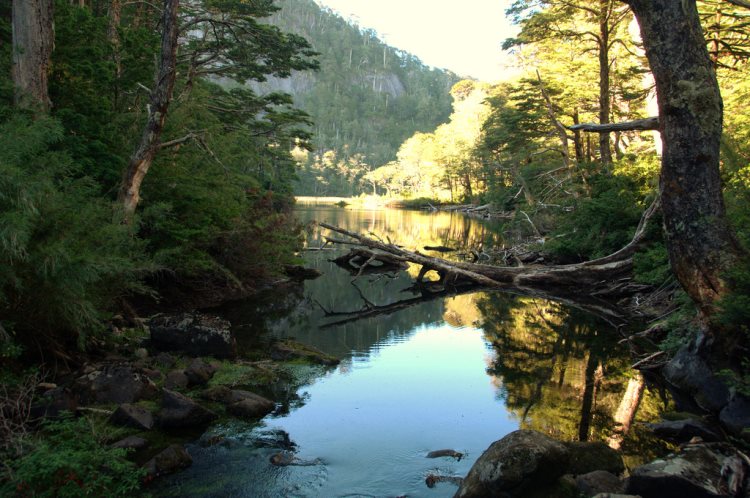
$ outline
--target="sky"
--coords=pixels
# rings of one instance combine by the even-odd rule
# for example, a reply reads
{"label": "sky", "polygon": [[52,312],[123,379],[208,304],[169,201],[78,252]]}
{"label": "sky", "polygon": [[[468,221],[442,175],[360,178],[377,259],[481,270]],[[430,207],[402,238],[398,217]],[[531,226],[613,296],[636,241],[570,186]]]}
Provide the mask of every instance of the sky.
{"label": "sky", "polygon": [[320,4],[330,8],[346,18],[352,18],[362,27],[376,30],[380,38],[390,45],[416,55],[425,63],[432,66],[450,69],[462,76],[470,76],[480,80],[491,82],[501,80],[511,72],[507,67],[509,60],[500,47],[505,39],[514,35],[515,29],[505,17],[504,12],[512,0],[316,0]]}

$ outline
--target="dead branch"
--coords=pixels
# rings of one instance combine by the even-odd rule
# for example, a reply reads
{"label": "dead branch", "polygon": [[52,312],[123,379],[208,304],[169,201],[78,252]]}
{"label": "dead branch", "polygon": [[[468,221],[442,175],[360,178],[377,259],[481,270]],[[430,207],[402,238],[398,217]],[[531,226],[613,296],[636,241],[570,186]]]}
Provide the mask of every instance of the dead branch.
{"label": "dead branch", "polygon": [[568,126],[567,128],[573,131],[584,131],[600,133],[604,133],[620,131],[638,131],[659,130],[659,117],[650,117],[648,118],[617,123],[600,124],[592,123],[584,123]]}

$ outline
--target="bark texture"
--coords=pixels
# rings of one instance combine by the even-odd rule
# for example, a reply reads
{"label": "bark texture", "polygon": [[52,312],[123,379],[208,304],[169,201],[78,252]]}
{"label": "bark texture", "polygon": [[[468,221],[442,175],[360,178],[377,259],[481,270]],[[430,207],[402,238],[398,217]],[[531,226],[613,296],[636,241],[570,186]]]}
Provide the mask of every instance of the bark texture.
{"label": "bark texture", "polygon": [[50,59],[54,44],[53,15],[53,0],[13,0],[12,8],[12,78],[14,83],[15,91],[14,99],[17,106],[46,112],[51,106],[48,91],[48,75],[50,67]]}
{"label": "bark texture", "polygon": [[137,148],[131,159],[123,178],[119,199],[123,206],[126,223],[131,220],[140,199],[140,190],[142,182],[149,169],[158,150],[169,106],[172,100],[174,86],[176,74],[176,65],[178,38],[178,22],[179,0],[164,0],[161,24],[163,30],[161,41],[160,59],[155,83],[150,96],[150,102],[148,108],[148,119]]}
{"label": "bark texture", "polygon": [[741,251],[726,218],[719,167],[719,152],[722,129],[723,105],[718,84],[706,46],[695,0],[627,0],[638,20],[646,52],[656,83],[660,130],[664,145],[660,182],[661,197],[667,247],[673,270],[680,283],[705,316],[711,316],[716,301],[725,291],[720,274],[736,261]]}

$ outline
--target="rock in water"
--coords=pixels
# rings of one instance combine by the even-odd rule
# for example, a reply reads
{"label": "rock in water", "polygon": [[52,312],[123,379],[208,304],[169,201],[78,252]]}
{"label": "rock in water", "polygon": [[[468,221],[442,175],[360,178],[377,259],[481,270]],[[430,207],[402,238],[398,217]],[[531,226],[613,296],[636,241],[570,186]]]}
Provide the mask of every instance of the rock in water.
{"label": "rock in water", "polygon": [[663,369],[664,378],[681,392],[689,395],[699,407],[710,412],[718,412],[728,403],[730,394],[725,384],[713,374],[706,362],[687,347],[683,347]]}
{"label": "rock in water", "polygon": [[569,463],[569,452],[563,444],[535,431],[525,430],[518,430],[493,443],[479,458],[472,467],[454,498],[482,498],[494,496],[505,497],[521,497],[552,484],[567,471]]}
{"label": "rock in water", "polygon": [[217,358],[234,358],[236,354],[236,341],[230,330],[231,324],[220,318],[198,313],[182,313],[173,315],[159,315],[151,319],[149,326],[152,344],[158,349],[164,351],[181,351],[194,356],[213,356]]}
{"label": "rock in water", "polygon": [[162,409],[158,414],[158,419],[161,426],[166,429],[191,427],[205,425],[217,418],[215,413],[201,406],[191,399],[181,394],[165,389],[163,393]]}
{"label": "rock in water", "polygon": [[179,470],[189,467],[192,463],[192,458],[183,446],[177,444],[173,444],[155,456],[144,465],[148,475],[152,477],[173,473]]}

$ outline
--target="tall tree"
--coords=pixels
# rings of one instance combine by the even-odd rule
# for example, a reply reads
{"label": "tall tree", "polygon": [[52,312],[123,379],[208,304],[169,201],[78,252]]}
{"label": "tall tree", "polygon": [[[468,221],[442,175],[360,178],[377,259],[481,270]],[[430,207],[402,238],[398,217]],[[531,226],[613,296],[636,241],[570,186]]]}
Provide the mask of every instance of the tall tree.
{"label": "tall tree", "polygon": [[12,57],[12,76],[15,87],[15,102],[17,106],[43,111],[47,111],[51,105],[48,93],[48,75],[54,42],[53,19],[53,0],[13,0],[12,11],[13,48]]}
{"label": "tall tree", "polygon": [[715,72],[706,45],[695,0],[624,0],[630,5],[638,20],[645,49],[656,84],[660,128],[663,144],[660,190],[667,246],[672,268],[680,283],[704,315],[709,316],[714,312],[716,302],[726,291],[721,274],[739,259],[742,251],[726,218],[719,167],[719,151],[722,132],[723,104]]}
{"label": "tall tree", "polygon": [[172,97],[176,74],[177,56],[179,0],[164,0],[161,24],[162,30],[161,48],[157,76],[150,94],[150,100],[148,110],[148,119],[139,143],[125,172],[118,198],[123,206],[126,221],[131,219],[139,202],[141,184],[151,165],[158,149],[167,114]]}

